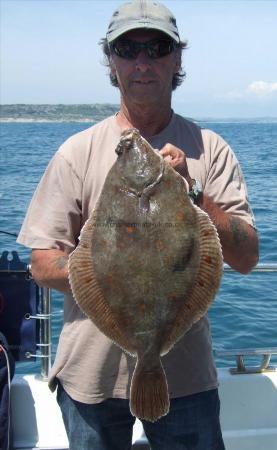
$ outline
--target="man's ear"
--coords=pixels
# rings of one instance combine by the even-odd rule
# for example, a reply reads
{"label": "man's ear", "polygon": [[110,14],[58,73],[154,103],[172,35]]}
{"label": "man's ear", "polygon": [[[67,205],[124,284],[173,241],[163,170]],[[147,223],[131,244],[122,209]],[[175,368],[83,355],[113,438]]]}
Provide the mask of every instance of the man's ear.
{"label": "man's ear", "polygon": [[115,76],[116,74],[116,70],[114,62],[112,57],[110,55],[109,62],[110,67],[111,75]]}
{"label": "man's ear", "polygon": [[176,53],[175,69],[175,73],[178,73],[180,71],[182,62],[181,57],[181,52],[179,49]]}

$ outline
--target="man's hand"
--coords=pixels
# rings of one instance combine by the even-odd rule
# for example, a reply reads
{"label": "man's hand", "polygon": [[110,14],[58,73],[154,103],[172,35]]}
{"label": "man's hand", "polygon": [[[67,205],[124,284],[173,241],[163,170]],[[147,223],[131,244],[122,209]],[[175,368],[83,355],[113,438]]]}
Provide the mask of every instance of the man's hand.
{"label": "man's hand", "polygon": [[167,143],[159,152],[163,157],[179,174],[185,178],[188,183],[190,189],[192,185],[192,180],[189,174],[189,173],[186,160],[186,156],[184,152],[182,150],[175,146],[171,144]]}
{"label": "man's hand", "polygon": [[[224,211],[206,195],[204,194],[198,206],[205,211],[213,222],[217,229],[219,236],[221,242],[224,260],[235,270],[241,273],[248,273],[258,263],[259,248],[257,232],[248,224],[243,220]],[[192,185],[192,180],[189,173],[185,153],[180,149],[173,145],[168,143],[159,152],[169,164],[187,180],[190,190]]]}

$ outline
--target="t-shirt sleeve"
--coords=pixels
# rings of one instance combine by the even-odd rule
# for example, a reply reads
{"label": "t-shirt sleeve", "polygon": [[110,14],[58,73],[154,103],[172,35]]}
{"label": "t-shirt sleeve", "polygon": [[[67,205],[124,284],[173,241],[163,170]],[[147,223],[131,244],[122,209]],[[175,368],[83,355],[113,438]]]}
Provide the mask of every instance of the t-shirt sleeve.
{"label": "t-shirt sleeve", "polygon": [[18,237],[17,242],[33,249],[58,249],[71,251],[75,248],[80,232],[82,216],[82,181],[70,163],[64,158],[63,154],[57,152],[49,164],[34,194]]}
{"label": "t-shirt sleeve", "polygon": [[249,202],[246,184],[244,178],[240,165],[235,155],[229,145],[219,136],[212,132],[212,137],[210,143],[210,157],[207,172],[206,184],[204,188],[204,192],[225,211],[233,215],[241,218],[254,227],[255,227],[255,219]]}

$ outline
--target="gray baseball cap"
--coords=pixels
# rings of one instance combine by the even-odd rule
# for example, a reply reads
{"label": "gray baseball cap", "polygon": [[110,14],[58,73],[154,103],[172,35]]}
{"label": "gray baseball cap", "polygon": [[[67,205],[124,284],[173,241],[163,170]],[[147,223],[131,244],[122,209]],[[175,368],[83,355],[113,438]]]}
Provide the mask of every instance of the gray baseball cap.
{"label": "gray baseball cap", "polygon": [[130,2],[123,4],[115,11],[111,19],[106,37],[107,37],[108,42],[111,42],[123,34],[129,31],[142,28],[147,29],[153,29],[161,31],[171,37],[176,43],[180,43],[180,39],[175,17],[164,5],[155,1],[145,0],[134,0]]}

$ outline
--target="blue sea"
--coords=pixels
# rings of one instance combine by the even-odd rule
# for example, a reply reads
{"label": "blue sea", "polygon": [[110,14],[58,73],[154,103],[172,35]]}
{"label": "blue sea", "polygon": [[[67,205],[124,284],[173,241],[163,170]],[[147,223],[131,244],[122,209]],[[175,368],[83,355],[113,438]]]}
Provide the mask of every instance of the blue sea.
{"label": "blue sea", "polygon": [[[10,119],[0,123],[1,137],[0,169],[1,173],[0,198],[1,211],[0,220],[0,230],[16,234],[18,233],[29,203],[36,186],[50,159],[62,142],[71,135],[91,126],[92,122],[79,122],[21,121]],[[237,120],[203,120],[198,123],[203,127],[210,128],[226,139],[236,153],[242,167],[247,184],[249,196],[255,216],[260,238],[260,262],[277,262],[277,190],[276,186],[277,174],[277,119],[249,120]],[[254,348],[277,347],[277,273],[254,273],[246,276],[235,273],[225,273],[222,282],[220,290],[209,312],[213,339],[214,350],[229,350],[235,348]],[[63,299],[60,294],[53,292],[53,358],[62,324]],[[29,262],[30,251],[15,243],[15,237],[0,233],[0,250],[17,250],[24,261]],[[23,373],[39,371],[39,362],[17,363],[17,371]],[[234,360],[225,358],[216,358],[218,367],[234,365]]]}

